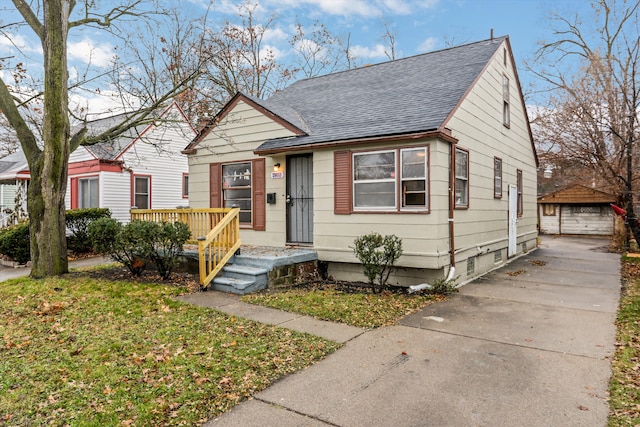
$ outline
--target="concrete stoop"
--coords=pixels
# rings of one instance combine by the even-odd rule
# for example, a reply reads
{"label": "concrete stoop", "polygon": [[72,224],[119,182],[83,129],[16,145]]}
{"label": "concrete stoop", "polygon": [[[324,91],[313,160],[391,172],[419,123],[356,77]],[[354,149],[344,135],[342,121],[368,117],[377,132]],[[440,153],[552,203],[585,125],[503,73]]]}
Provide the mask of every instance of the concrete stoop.
{"label": "concrete stoop", "polygon": [[[256,246],[241,246],[239,253],[233,256],[209,285],[208,289],[242,295],[268,288],[274,288],[290,286],[312,275],[317,275],[317,253],[311,249],[286,247],[285,248]],[[197,251],[185,251],[183,257],[197,260]],[[197,261],[193,266],[197,269]]]}

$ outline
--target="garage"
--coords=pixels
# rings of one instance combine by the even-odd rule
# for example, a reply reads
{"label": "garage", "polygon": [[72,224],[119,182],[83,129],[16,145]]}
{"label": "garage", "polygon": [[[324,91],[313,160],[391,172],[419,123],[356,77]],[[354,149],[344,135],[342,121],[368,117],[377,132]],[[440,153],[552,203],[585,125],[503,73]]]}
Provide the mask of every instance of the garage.
{"label": "garage", "polygon": [[538,197],[538,216],[539,230],[541,234],[568,235],[597,235],[601,236],[612,235],[614,231],[614,214],[609,204],[616,202],[616,198],[611,194],[578,184],[571,186],[543,196]]}

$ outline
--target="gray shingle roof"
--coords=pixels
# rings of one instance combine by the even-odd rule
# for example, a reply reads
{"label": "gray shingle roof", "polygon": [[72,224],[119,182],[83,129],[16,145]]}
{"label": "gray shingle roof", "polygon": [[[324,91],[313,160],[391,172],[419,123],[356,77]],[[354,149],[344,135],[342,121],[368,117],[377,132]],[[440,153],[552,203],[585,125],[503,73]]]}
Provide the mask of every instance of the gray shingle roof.
{"label": "gray shingle roof", "polygon": [[[93,154],[96,158],[104,160],[113,160],[136,139],[140,136],[140,135],[149,125],[148,123],[133,127],[117,137],[113,139],[91,145],[85,146],[87,150]],[[124,121],[127,117],[126,114],[121,114],[87,122],[88,135],[97,135]]]}
{"label": "gray shingle roof", "polygon": [[388,136],[434,130],[440,127],[487,64],[507,36],[483,41],[384,63],[299,81],[277,93],[267,100],[254,100],[261,105],[304,131],[307,135],[267,140],[256,151],[279,150],[328,142],[361,138]]}

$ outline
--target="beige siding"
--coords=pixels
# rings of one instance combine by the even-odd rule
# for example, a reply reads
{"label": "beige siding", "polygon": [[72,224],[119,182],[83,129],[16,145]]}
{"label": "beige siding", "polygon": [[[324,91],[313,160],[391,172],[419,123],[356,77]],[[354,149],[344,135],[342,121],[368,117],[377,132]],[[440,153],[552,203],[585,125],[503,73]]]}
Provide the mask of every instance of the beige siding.
{"label": "beige siding", "polygon": [[[433,140],[425,140],[420,142],[402,143],[395,144],[391,147],[404,147],[410,145],[429,147],[430,179],[430,213],[353,213],[349,215],[334,215],[333,150],[314,152],[314,247],[322,260],[340,262],[357,262],[352,250],[353,242],[357,237],[374,232],[378,232],[384,235],[394,234],[402,239],[404,253],[396,265],[404,267],[438,269],[449,264],[448,247],[448,228],[446,227],[448,215],[448,178],[449,144],[441,141]],[[390,145],[358,146],[358,150],[370,150],[391,148]]]}
{"label": "beige siding", "polygon": [[[521,170],[523,174],[523,215],[517,222],[518,252],[522,252],[522,243],[530,244],[536,239],[537,209],[536,191],[537,183],[535,159],[527,127],[526,117],[511,61],[507,61],[507,67],[503,63],[502,49],[498,49],[496,56],[463,102],[448,125],[454,137],[459,139],[458,145],[469,150],[470,178],[469,209],[455,211],[455,239],[457,258],[459,262],[469,257],[479,255],[506,247],[508,236],[508,186],[516,184],[516,170]],[[502,199],[494,198],[493,181],[494,157],[502,158],[503,182]],[[503,100],[502,83],[503,73],[508,76],[510,84],[510,128],[503,125]]]}
{"label": "beige siding", "polygon": [[[253,151],[267,139],[282,137],[293,136],[292,132],[244,102],[240,101],[227,115],[216,128],[203,139],[196,147],[197,152],[188,156],[190,187],[190,206],[196,208],[209,207],[210,200],[209,164],[216,162],[230,162],[257,158]],[[278,246],[284,246],[286,242],[285,179],[270,178],[274,163],[281,163],[281,170],[285,171],[286,160],[284,156],[274,156],[266,158],[266,193],[276,193],[276,205],[266,204],[266,231],[258,231],[243,229],[240,237],[245,244]]]}

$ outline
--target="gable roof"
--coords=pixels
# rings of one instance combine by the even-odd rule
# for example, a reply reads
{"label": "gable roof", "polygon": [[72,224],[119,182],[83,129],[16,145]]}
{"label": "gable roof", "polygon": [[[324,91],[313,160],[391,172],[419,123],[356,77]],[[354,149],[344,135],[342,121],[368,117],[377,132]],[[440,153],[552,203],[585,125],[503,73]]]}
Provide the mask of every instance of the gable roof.
{"label": "gable roof", "polygon": [[[264,100],[241,95],[256,107],[284,120],[300,131],[297,136],[271,139],[266,141],[254,151],[259,154],[267,154],[320,144],[369,138],[382,138],[421,133],[437,132],[448,134],[443,125],[501,45],[509,37],[505,36],[415,56],[298,81]],[[196,146],[220,120],[220,112],[185,149],[187,153]],[[221,111],[228,110],[232,102],[237,101],[238,94]]]}
{"label": "gable roof", "polygon": [[563,189],[538,197],[538,203],[543,204],[570,204],[609,203],[616,203],[616,198],[614,195],[579,184],[575,184]]}
{"label": "gable roof", "polygon": [[19,173],[24,171],[28,171],[28,164],[25,156],[22,150],[19,147],[17,151],[11,154],[0,159],[0,180],[5,179],[15,179]]}
{"label": "gable roof", "polygon": [[[98,160],[111,162],[117,159],[133,143],[156,124],[152,123],[145,123],[133,127],[127,130],[115,138],[90,145],[82,146],[92,155]],[[20,147],[16,152],[10,155],[0,159],[0,179],[14,179],[19,172],[30,170],[24,153]],[[126,119],[128,113],[124,113],[104,118],[86,122],[88,136],[97,135],[117,125]],[[176,108],[178,112],[190,129],[195,133],[183,112],[176,103],[172,103],[163,110],[158,110],[152,114],[150,119],[162,117],[169,113],[172,108]]]}

